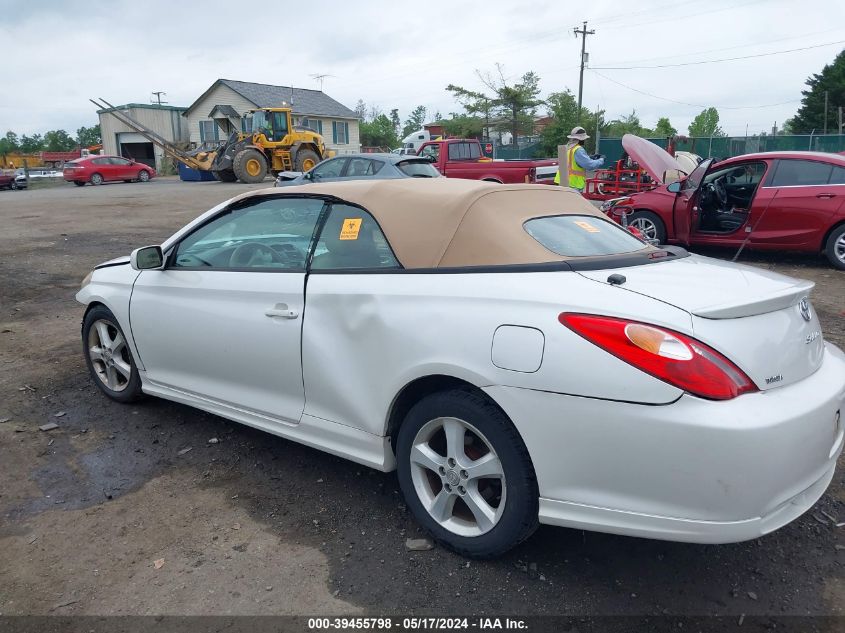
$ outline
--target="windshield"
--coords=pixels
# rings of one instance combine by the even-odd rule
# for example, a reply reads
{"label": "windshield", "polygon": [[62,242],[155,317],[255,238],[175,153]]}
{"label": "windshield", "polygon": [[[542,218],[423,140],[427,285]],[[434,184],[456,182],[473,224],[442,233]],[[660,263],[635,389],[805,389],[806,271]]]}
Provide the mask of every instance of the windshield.
{"label": "windshield", "polygon": [[702,161],[692,172],[684,182],[683,189],[688,190],[697,189],[704,175],[708,169],[713,164],[714,160],[713,158]]}
{"label": "windshield", "polygon": [[267,129],[270,127],[265,111],[255,111],[252,116],[252,125],[251,129],[256,132],[263,128]]}
{"label": "windshield", "polygon": [[635,252],[649,247],[629,232],[615,223],[591,216],[569,215],[561,215],[531,219],[523,224],[524,228],[532,237],[546,248],[559,255],[573,257],[602,256]]}

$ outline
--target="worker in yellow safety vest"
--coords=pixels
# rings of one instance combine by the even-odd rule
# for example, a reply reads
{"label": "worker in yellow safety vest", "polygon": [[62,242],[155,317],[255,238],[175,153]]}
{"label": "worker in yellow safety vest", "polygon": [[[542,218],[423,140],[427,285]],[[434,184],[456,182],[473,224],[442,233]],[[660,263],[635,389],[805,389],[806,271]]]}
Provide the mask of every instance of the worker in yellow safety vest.
{"label": "worker in yellow safety vest", "polygon": [[[570,141],[566,146],[567,158],[568,186],[579,191],[583,192],[586,182],[586,172],[601,168],[604,164],[604,156],[598,155],[589,156],[584,146],[586,140],[590,138],[583,127],[576,126],[567,137]],[[560,184],[560,168],[554,179],[555,184]]]}

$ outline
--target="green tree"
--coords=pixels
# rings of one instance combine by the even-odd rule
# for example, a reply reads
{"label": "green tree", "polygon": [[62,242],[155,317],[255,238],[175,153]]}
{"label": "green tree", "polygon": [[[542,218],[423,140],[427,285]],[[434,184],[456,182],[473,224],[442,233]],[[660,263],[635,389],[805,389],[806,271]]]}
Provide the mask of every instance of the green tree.
{"label": "green tree", "polygon": [[677,129],[672,126],[668,117],[660,117],[654,129],[655,136],[666,138],[677,134]]}
{"label": "green tree", "polygon": [[[576,99],[570,90],[566,89],[562,92],[551,93],[546,100],[548,108],[548,114],[553,120],[541,131],[541,144],[544,154],[548,156],[557,156],[557,147],[568,143],[567,137],[573,128],[579,125],[579,121],[584,121],[586,125],[582,125],[590,136],[595,140],[596,132],[596,114],[585,107],[581,107],[580,116]],[[600,121],[603,113],[599,112]]]}
{"label": "green tree", "polygon": [[101,143],[101,136],[100,125],[98,124],[89,128],[84,126],[79,128],[77,131],[76,141],[80,147],[87,147]]}
{"label": "green tree", "polygon": [[361,122],[359,127],[360,133],[360,141],[363,146],[390,148],[396,147],[399,142],[396,135],[395,129],[390,119],[385,114],[380,114],[371,121]]}
{"label": "green tree", "polygon": [[402,132],[402,136],[403,138],[415,131],[423,128],[426,120],[427,110],[425,106],[419,105],[411,112],[405,122]]}
{"label": "green tree", "polygon": [[443,128],[447,135],[463,138],[483,138],[485,122],[481,117],[455,113],[453,111],[448,119],[442,119]]}
{"label": "green tree", "polygon": [[44,143],[41,135],[36,133],[31,136],[23,135],[21,137],[19,148],[22,153],[33,153],[42,150]]}
{"label": "green tree", "polygon": [[695,117],[688,127],[689,136],[694,137],[708,137],[713,136],[720,137],[725,135],[719,125],[719,113],[715,107],[709,107],[704,110]]}
{"label": "green tree", "polygon": [[518,82],[509,84],[504,75],[504,66],[496,63],[497,76],[476,70],[477,75],[489,92],[484,93],[449,84],[446,90],[452,93],[455,99],[464,106],[468,114],[483,114],[488,126],[491,116],[506,119],[509,123],[503,127],[512,133],[512,143],[515,147],[520,131],[531,132],[531,123],[537,107],[543,103],[539,96],[539,76],[532,71],[524,73]]}
{"label": "green tree", "polygon": [[814,130],[818,133],[823,133],[825,122],[825,92],[828,93],[828,109],[827,118],[828,132],[838,126],[837,110],[839,106],[845,106],[845,49],[837,55],[832,64],[825,65],[820,73],[814,74],[806,80],[807,90],[802,90],[802,104],[797,113],[789,122],[790,132],[809,134]]}
{"label": "green tree", "polygon": [[359,99],[354,109],[355,115],[362,121],[366,119],[367,111],[367,107],[365,102],[361,99]]}
{"label": "green tree", "polygon": [[634,109],[630,114],[621,117],[610,122],[602,128],[602,134],[608,137],[619,138],[626,134],[632,134],[645,137],[653,135],[653,131],[643,126]]}
{"label": "green tree", "polygon": [[399,134],[401,126],[401,121],[398,112],[398,108],[393,108],[390,112],[390,120],[392,125],[394,129],[395,135]]}
{"label": "green tree", "polygon": [[19,142],[17,134],[8,130],[4,137],[0,138],[0,155],[5,155],[19,150]]}
{"label": "green tree", "polygon": [[46,151],[69,151],[75,149],[77,145],[75,140],[64,130],[60,129],[61,130],[53,130],[49,131],[44,134],[44,145],[43,149]]}

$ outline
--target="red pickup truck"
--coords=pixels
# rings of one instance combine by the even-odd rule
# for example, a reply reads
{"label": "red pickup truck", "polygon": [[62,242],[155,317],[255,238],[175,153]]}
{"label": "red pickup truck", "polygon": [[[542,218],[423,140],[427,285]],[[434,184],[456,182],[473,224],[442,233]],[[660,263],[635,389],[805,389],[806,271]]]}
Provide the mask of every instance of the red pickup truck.
{"label": "red pickup truck", "polygon": [[529,183],[552,184],[558,162],[552,159],[540,160],[493,160],[484,157],[479,141],[472,139],[445,139],[423,143],[416,154],[427,157],[443,176],[454,178],[475,179],[505,183]]}

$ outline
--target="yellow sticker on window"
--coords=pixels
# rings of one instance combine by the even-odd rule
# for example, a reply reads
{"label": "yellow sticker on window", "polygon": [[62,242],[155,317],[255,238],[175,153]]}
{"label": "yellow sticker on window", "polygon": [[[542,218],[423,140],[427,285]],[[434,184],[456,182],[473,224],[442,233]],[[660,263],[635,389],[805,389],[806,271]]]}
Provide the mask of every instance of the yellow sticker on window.
{"label": "yellow sticker on window", "polygon": [[342,226],[339,237],[340,240],[357,240],[362,222],[362,218],[346,218]]}
{"label": "yellow sticker on window", "polygon": [[585,221],[575,221],[574,223],[586,231],[592,233],[596,233],[601,232],[599,228]]}

